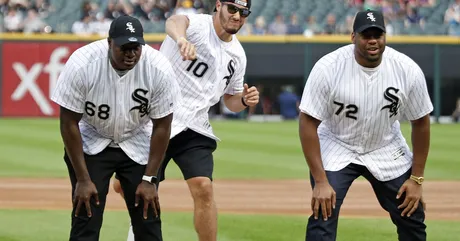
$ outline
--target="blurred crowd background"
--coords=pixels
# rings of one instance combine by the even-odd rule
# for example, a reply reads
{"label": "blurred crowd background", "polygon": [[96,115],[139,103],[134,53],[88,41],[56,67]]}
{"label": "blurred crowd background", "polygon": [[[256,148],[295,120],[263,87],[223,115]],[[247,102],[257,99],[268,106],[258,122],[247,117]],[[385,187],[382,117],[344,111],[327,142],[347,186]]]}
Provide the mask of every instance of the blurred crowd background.
{"label": "blurred crowd background", "polygon": [[[288,35],[293,34],[310,36],[328,34],[350,34],[354,14],[360,9],[378,9],[384,11],[389,35],[449,35],[460,36],[460,0],[282,0],[253,0],[251,9],[252,13],[248,20],[248,24],[241,30],[240,35]],[[164,33],[164,21],[173,14],[192,13],[211,13],[214,7],[215,0],[0,0],[0,31],[6,32],[43,33],[72,33],[82,35],[95,34],[106,35],[110,22],[121,14],[128,14],[141,18],[147,32],[154,33]]]}
{"label": "blurred crowd background", "polygon": [[[307,37],[322,35],[351,34],[353,19],[357,11],[365,9],[382,10],[386,19],[387,35],[411,35],[426,36],[431,35],[460,36],[460,0],[252,0],[251,14],[246,23],[237,35],[303,35]],[[111,21],[120,15],[126,14],[138,17],[144,26],[145,33],[164,33],[166,19],[173,14],[196,13],[212,13],[215,5],[215,0],[0,0],[0,32],[33,33],[49,34],[62,33],[70,33],[78,35],[98,35],[102,37],[107,36]],[[237,114],[231,112],[219,103],[213,108],[211,113],[228,118],[246,118],[252,115],[275,115],[280,116],[284,119],[296,119],[300,97],[303,89],[298,80],[283,80],[278,83],[271,81],[260,82],[248,80],[251,84],[256,85],[261,93],[261,100],[260,104],[246,112]],[[460,114],[460,98],[453,116],[457,121]]]}

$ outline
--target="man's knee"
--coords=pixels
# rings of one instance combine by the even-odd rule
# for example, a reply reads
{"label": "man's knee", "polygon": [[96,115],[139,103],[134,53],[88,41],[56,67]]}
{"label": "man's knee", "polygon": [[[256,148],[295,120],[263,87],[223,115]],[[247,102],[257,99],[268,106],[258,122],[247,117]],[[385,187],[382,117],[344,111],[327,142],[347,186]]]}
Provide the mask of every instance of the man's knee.
{"label": "man's knee", "polygon": [[187,180],[187,183],[191,192],[193,198],[195,202],[199,202],[211,204],[213,200],[213,192],[212,181],[207,177],[195,177]]}
{"label": "man's knee", "polygon": [[117,178],[114,178],[113,181],[113,190],[117,193],[118,193],[122,194],[122,190],[120,182]]}

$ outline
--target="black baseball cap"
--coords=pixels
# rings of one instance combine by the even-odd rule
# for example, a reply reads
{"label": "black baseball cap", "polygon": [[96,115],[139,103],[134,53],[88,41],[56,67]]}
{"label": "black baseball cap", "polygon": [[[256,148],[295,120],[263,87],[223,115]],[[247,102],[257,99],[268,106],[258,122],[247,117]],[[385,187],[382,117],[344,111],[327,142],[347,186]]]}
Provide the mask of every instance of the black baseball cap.
{"label": "black baseball cap", "polygon": [[[247,2],[240,0],[220,0],[220,2],[227,2],[234,3],[241,6],[246,7],[249,9],[250,9],[251,5],[251,0],[246,0]],[[218,11],[217,10],[215,7],[214,12]]]}
{"label": "black baseball cap", "polygon": [[383,31],[384,32],[386,32],[385,24],[384,19],[382,12],[378,11],[371,10],[367,10],[365,11],[361,11],[356,14],[353,26],[353,31],[359,33],[360,33],[369,28],[377,28]]}
{"label": "black baseball cap", "polygon": [[109,36],[114,42],[117,46],[121,46],[128,43],[137,43],[145,45],[145,42],[143,36],[143,29],[142,25],[138,19],[127,15],[123,15],[113,20],[110,26],[109,32]]}

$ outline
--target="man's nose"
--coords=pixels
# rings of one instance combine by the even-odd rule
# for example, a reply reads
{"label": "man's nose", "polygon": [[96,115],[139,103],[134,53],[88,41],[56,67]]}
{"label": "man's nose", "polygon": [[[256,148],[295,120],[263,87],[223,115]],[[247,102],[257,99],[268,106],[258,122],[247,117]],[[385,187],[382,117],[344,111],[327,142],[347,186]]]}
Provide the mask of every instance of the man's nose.
{"label": "man's nose", "polygon": [[125,51],[125,55],[127,55],[129,57],[133,57],[135,54],[135,50],[133,49],[129,49]]}
{"label": "man's nose", "polygon": [[368,38],[368,43],[371,44],[377,44],[377,38],[373,36],[370,36],[369,40]]}

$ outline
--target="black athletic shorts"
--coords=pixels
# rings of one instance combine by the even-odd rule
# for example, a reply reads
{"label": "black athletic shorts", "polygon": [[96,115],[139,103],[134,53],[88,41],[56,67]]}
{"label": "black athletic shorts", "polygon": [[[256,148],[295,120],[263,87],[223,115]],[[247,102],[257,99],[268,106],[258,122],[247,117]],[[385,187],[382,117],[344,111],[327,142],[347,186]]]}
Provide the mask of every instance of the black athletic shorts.
{"label": "black athletic shorts", "polygon": [[165,178],[165,171],[170,159],[173,159],[175,163],[179,166],[185,180],[195,177],[209,177],[212,181],[213,169],[214,166],[213,153],[218,145],[215,140],[198,133],[190,129],[187,129],[177,135],[170,140],[164,159],[157,175],[159,181],[163,181]]}
{"label": "black athletic shorts", "polygon": [[214,166],[213,153],[218,145],[215,140],[198,133],[190,129],[188,129],[173,137],[170,141],[166,155],[158,174],[159,181],[165,180],[165,170],[170,160],[173,159],[180,169],[185,180],[195,177],[209,177],[212,181],[213,169]]}

